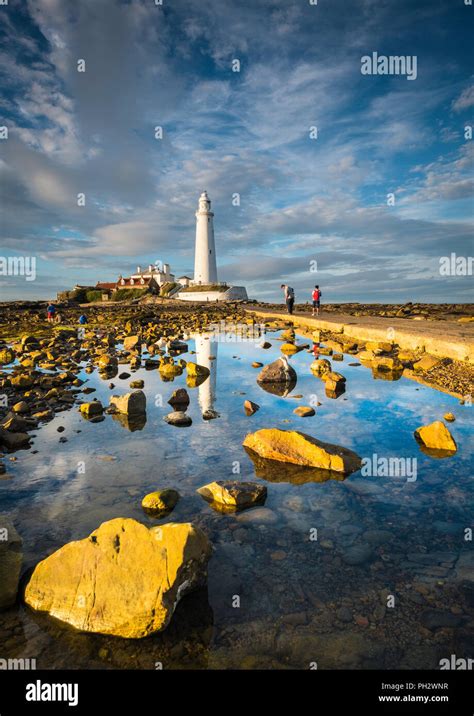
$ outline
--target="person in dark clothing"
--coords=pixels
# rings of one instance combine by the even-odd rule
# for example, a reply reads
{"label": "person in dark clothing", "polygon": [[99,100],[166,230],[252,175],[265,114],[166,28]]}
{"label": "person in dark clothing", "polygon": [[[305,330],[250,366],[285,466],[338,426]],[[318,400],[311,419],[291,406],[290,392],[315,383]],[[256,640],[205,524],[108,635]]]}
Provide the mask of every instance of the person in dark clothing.
{"label": "person in dark clothing", "polygon": [[293,313],[293,309],[295,298],[294,289],[288,285],[282,284],[281,287],[284,291],[284,295],[288,313],[291,315]]}

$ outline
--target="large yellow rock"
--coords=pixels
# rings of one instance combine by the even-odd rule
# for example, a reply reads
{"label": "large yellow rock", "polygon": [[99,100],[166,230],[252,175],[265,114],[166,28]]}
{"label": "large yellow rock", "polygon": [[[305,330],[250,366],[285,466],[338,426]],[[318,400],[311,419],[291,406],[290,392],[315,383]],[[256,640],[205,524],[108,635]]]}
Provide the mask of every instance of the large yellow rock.
{"label": "large yellow rock", "polygon": [[31,608],[48,613],[82,631],[113,635],[129,638],[141,638],[165,628],[172,617],[176,604],[183,595],[203,582],[206,576],[206,565],[211,553],[210,542],[202,531],[189,523],[171,523],[150,529],[133,519],[117,518],[104,523],[87,538],[66,544],[37,565],[26,587],[25,601]]}
{"label": "large yellow rock", "polygon": [[297,431],[287,431],[274,428],[259,430],[246,436],[243,445],[256,453],[262,458],[305,466],[320,468],[341,473],[348,474],[360,468],[361,458],[351,450],[335,445],[323,442]]}
{"label": "large yellow rock", "polygon": [[436,421],[428,425],[418,428],[415,432],[415,437],[427,448],[434,450],[453,452],[457,451],[457,446],[455,441],[450,432],[443,422],[439,421]]}

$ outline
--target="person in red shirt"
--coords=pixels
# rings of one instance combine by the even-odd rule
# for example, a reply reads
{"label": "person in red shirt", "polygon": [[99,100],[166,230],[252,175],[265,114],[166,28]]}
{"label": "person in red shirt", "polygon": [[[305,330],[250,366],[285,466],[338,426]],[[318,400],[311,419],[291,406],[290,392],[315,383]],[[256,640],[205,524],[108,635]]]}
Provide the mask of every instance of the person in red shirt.
{"label": "person in red shirt", "polygon": [[316,285],[312,292],[312,297],[313,305],[312,314],[313,316],[318,315],[319,317],[320,308],[320,304],[321,292],[318,285]]}

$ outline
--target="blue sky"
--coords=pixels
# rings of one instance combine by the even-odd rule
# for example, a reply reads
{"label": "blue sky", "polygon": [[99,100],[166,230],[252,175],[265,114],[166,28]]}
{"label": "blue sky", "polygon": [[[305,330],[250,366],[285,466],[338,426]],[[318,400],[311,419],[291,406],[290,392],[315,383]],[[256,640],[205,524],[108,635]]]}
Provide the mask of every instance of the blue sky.
{"label": "blue sky", "polygon": [[[214,209],[219,278],[247,286],[249,295],[266,300],[281,300],[280,283],[294,285],[298,300],[306,300],[314,283],[321,284],[325,301],[472,301],[472,276],[439,276],[439,258],[454,252],[460,256],[473,255],[472,140],[465,139],[465,126],[473,125],[472,34],[474,8],[459,0],[320,0],[313,6],[306,0],[164,0],[161,7],[152,0],[12,0],[0,9],[2,36],[2,125],[8,127],[8,139],[1,140],[1,256],[37,256],[37,279],[28,283],[20,276],[0,277],[0,298],[47,298],[74,284],[110,280],[156,260],[170,263],[174,273],[193,275],[194,213],[201,190],[208,189]],[[417,77],[361,75],[361,57],[376,51],[381,55],[408,55],[417,57]],[[154,139],[154,127],[163,126],[163,140]],[[85,193],[86,206],[76,206],[79,192]],[[86,72],[77,72],[77,60],[85,59]],[[394,192],[395,206],[387,206],[387,194]],[[309,138],[312,126],[318,127],[318,139]],[[231,71],[235,59],[240,60],[240,72]],[[240,207],[231,201],[239,193]]]}

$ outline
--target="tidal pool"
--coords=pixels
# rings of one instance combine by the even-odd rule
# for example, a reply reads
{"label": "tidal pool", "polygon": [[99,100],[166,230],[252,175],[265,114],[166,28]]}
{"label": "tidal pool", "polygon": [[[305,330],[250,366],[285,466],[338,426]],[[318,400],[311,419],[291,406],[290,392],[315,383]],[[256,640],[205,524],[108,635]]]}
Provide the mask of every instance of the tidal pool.
{"label": "tidal pool", "polygon": [[[273,347],[263,351],[259,340],[244,341],[231,334],[218,339],[199,335],[187,343],[198,355],[183,357],[211,366],[211,376],[198,388],[190,389],[192,426],[180,429],[162,421],[171,408],[166,402],[175,388],[186,387],[185,375],[164,383],[157,370],[132,370],[128,379],[113,378],[114,390],[96,373],[79,375],[96,391],[83,399],[98,398],[107,406],[110,394],[128,392],[130,379],[144,378],[148,417],[141,429],[129,430],[126,424],[109,415],[100,423],[87,422],[74,407],[37,430],[31,451],[17,451],[15,462],[6,461],[10,479],[0,480],[0,510],[11,518],[24,542],[23,580],[38,561],[68,541],[85,537],[102,522],[118,516],[131,517],[149,525],[175,521],[192,521],[204,528],[214,545],[207,587],[182,599],[166,632],[138,641],[80,633],[45,615],[35,613],[20,603],[0,615],[0,658],[35,658],[37,668],[357,668],[437,669],[442,658],[471,656],[474,594],[472,544],[465,529],[472,527],[471,406],[461,406],[457,399],[404,378],[396,381],[376,380],[367,367],[348,365],[357,359],[347,355],[332,367],[347,376],[346,392],[334,400],[325,396],[324,384],[309,371],[313,356],[304,350],[289,359],[298,374],[298,383],[286,398],[266,392],[256,382],[259,370],[251,367],[252,360],[268,363],[280,355],[278,333],[266,334]],[[417,473],[408,477],[363,476],[360,471],[342,480],[303,480],[282,470],[267,477],[268,496],[265,505],[235,514],[218,514],[195,492],[198,487],[217,479],[261,480],[241,443],[248,432],[270,427],[294,429],[356,451],[362,457],[407,458]],[[454,412],[456,419],[449,427],[459,447],[454,456],[439,460],[422,453],[412,433],[417,427],[443,418],[445,412]],[[182,498],[169,517],[156,521],[141,510],[141,498],[147,493],[161,487],[176,487]],[[315,417],[301,418],[293,414],[294,407],[318,403]],[[260,404],[260,411],[247,418],[242,407],[245,398]],[[221,417],[204,421],[203,412],[215,409]]]}

